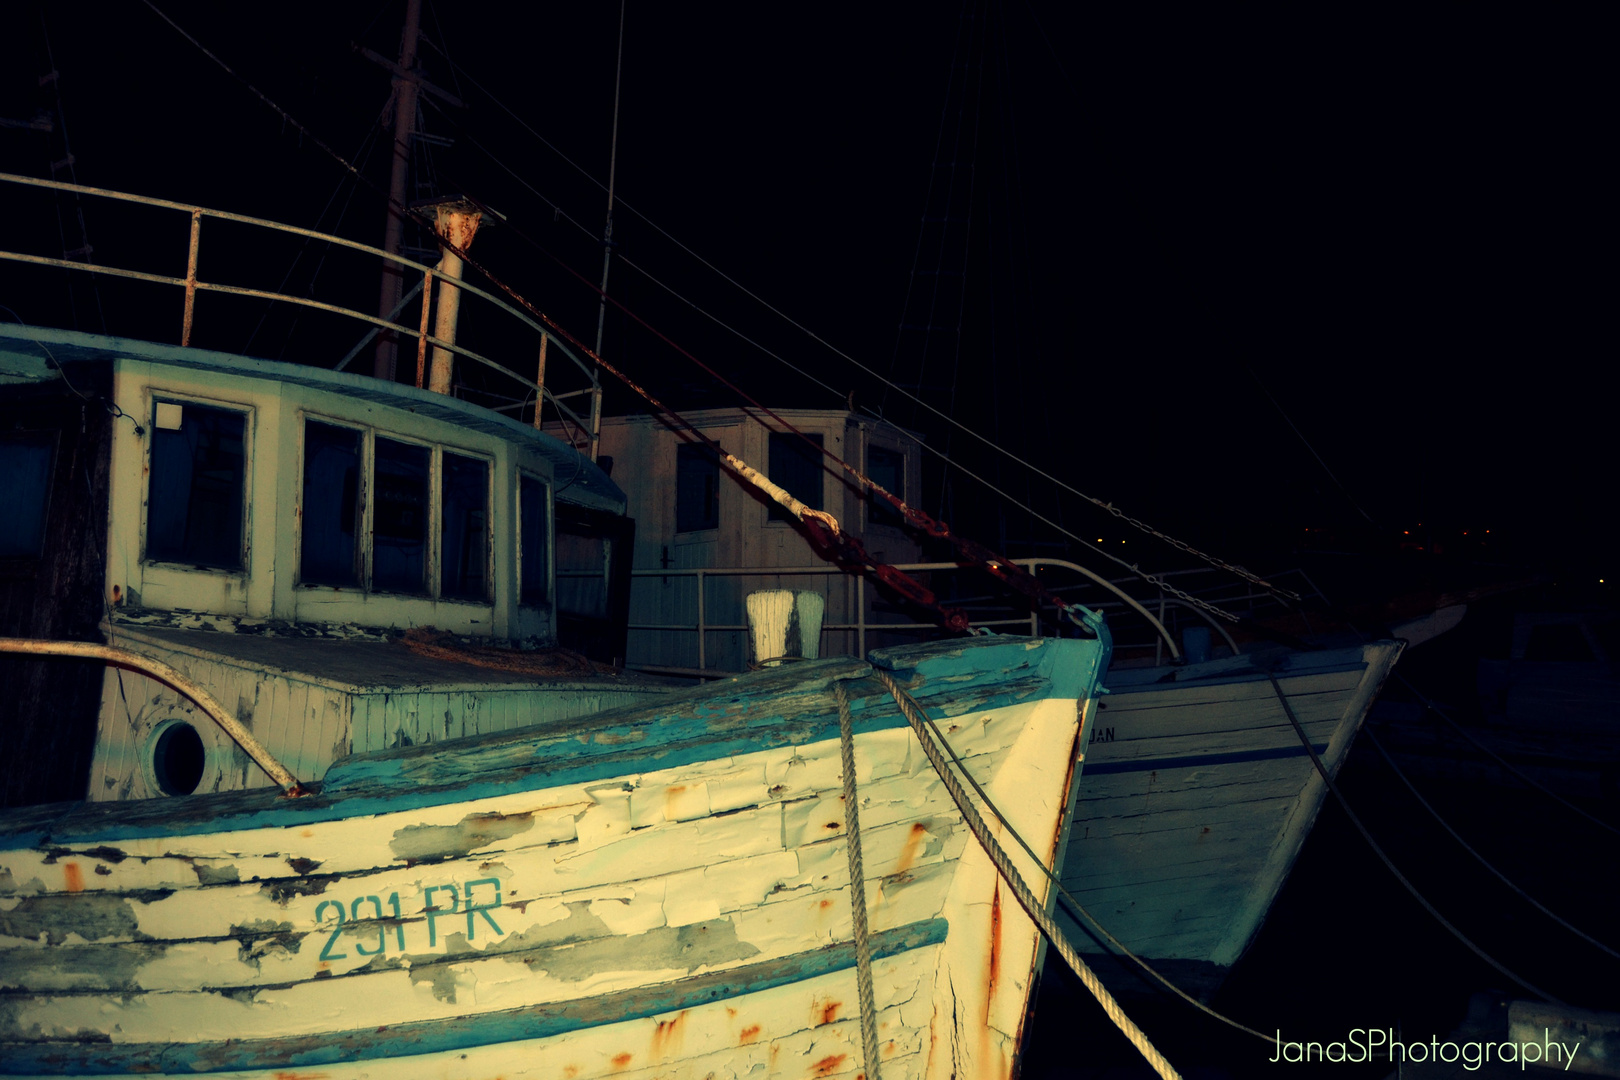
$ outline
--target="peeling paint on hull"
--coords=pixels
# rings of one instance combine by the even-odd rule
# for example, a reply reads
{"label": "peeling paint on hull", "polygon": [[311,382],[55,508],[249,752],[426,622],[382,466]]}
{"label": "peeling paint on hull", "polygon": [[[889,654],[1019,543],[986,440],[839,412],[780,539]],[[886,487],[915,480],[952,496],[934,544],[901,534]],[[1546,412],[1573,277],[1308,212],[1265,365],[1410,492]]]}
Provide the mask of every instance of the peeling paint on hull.
{"label": "peeling paint on hull", "polygon": [[[335,765],[317,796],[289,801],[261,792],[21,811],[0,817],[0,1073],[346,1077],[856,1075],[861,1069],[833,680],[850,687],[884,1076],[1010,1076],[1030,986],[1037,934],[1023,911],[1010,904],[902,718],[861,661],[814,662],[560,725],[367,755]],[[1107,658],[1102,642],[997,640],[912,647],[882,656],[942,726],[958,754],[1019,831],[1052,862],[1068,803],[1081,711]],[[1040,895],[1045,881],[1031,864],[1024,873]]]}

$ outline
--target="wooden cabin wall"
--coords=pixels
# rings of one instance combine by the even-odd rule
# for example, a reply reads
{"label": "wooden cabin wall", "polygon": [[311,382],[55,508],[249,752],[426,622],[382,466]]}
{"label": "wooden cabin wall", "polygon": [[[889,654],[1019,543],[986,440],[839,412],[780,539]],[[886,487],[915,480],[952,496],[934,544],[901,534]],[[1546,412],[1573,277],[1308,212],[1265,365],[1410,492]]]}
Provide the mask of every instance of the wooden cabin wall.
{"label": "wooden cabin wall", "polygon": [[[107,514],[109,450],[113,419],[95,398],[105,399],[110,389],[110,368],[79,366],[71,372],[74,385],[89,402],[61,386],[8,388],[0,393],[0,433],[51,431],[58,433],[41,556],[0,560],[0,636],[101,642]],[[0,806],[10,807],[84,798],[94,743],[103,672],[101,663],[0,656]]]}
{"label": "wooden cabin wall", "polygon": [[[684,439],[649,416],[604,419],[601,451],[614,457],[637,528],[636,571],[737,567],[807,567],[822,563],[799,527],[771,518],[769,499],[723,470],[718,490],[718,528],[686,532],[676,529],[677,454]],[[857,590],[852,576],[774,575],[767,572],[744,577],[713,575],[704,584],[704,614],[709,625],[743,623],[745,593],[760,589],[818,589],[825,595],[827,624],[848,624],[855,620]],[[827,449],[862,468],[869,445],[904,454],[903,497],[915,498],[921,479],[918,441],[836,410],[784,410],[779,413],[801,431],[820,436]],[[738,671],[747,667],[746,639],[740,631],[710,631],[701,659],[692,630],[641,630],[630,633],[628,651],[631,664]],[[865,541],[878,558],[891,562],[918,562],[922,553],[915,537],[898,527],[868,522],[866,499],[839,471],[828,466],[823,477],[824,507]],[[697,579],[678,575],[639,577],[632,588],[630,621],[643,626],[694,626],[697,618]],[[687,417],[708,436],[763,471],[769,471],[769,434],[735,408],[691,412]],[[907,621],[910,615],[894,611],[869,582],[864,592],[867,622]],[[826,631],[822,640],[824,656],[859,652],[854,631]],[[890,632],[868,631],[867,649],[918,641],[916,631]]]}

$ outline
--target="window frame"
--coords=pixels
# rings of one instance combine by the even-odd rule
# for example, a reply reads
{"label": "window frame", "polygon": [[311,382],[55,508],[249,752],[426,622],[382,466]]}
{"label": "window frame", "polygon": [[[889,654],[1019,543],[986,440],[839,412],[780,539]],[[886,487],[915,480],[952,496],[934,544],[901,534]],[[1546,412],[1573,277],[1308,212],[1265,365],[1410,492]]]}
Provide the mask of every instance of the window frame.
{"label": "window frame", "polygon": [[39,564],[44,557],[50,537],[51,511],[55,500],[56,474],[60,457],[63,431],[59,428],[19,428],[0,434],[0,445],[8,443],[26,444],[33,437],[49,444],[48,459],[46,463],[44,494],[39,508],[40,522],[40,535],[36,550],[31,553],[0,554],[0,577],[4,577],[6,571],[25,567],[31,569]]}
{"label": "window frame", "polygon": [[[556,599],[555,501],[553,480],[517,465],[514,469],[513,501],[515,506],[514,539],[516,578],[513,591],[516,606],[533,610],[546,610],[555,607]],[[538,604],[525,602],[523,588],[523,557],[524,551],[523,528],[523,483],[526,478],[540,485],[543,492],[545,516],[542,522],[545,552],[545,585],[543,597]]]}
{"label": "window frame", "polygon": [[197,563],[158,558],[150,555],[151,491],[156,436],[143,439],[143,462],[146,472],[140,498],[140,565],[184,572],[246,579],[251,575],[253,480],[255,470],[254,449],[256,439],[257,405],[235,401],[226,401],[150,385],[146,390],[146,418],[155,434],[158,404],[176,404],[239,414],[243,417],[243,450],[241,504],[238,541],[239,563],[236,567],[207,566]]}
{"label": "window frame", "polygon": [[[720,463],[718,453],[706,443],[676,442],[676,470],[674,487],[673,530],[676,536],[690,537],[705,533],[715,533],[720,527],[721,505],[721,479],[724,471]],[[713,523],[691,528],[681,528],[681,481],[682,473],[681,462],[683,457],[688,460],[696,457],[708,464],[712,464],[714,471],[714,487],[712,492],[713,514]]]}
{"label": "window frame", "polygon": [[[825,464],[825,454],[818,451],[813,458],[797,448],[803,446],[799,432],[784,432],[768,431],[765,446],[765,476],[813,510],[824,511],[829,502],[827,487],[829,472]],[[782,445],[790,447],[807,461],[814,461],[813,471],[819,485],[819,494],[814,505],[788,489],[787,484],[773,475],[771,447],[779,438]],[[765,526],[770,527],[795,527],[800,523],[788,511],[768,495],[765,500]],[[825,449],[829,436],[824,430],[806,430],[801,433],[813,439],[819,448]]]}
{"label": "window frame", "polygon": [[[497,520],[500,515],[496,500],[498,456],[487,451],[435,441],[306,409],[299,413],[297,469],[297,521],[295,589],[339,591],[350,587],[365,596],[464,605],[494,609],[502,586],[497,580]],[[357,484],[357,497],[360,501],[359,533],[361,580],[358,586],[337,586],[303,580],[303,528],[308,424],[312,422],[360,433],[360,473]],[[419,592],[375,587],[374,541],[376,474],[376,440],[380,437],[401,445],[421,447],[429,451],[424,545],[426,562],[425,589]],[[484,599],[443,595],[443,459],[445,452],[485,463],[485,504],[487,511],[484,533],[485,579],[488,585]]]}
{"label": "window frame", "polygon": [[[865,449],[866,459],[863,463],[864,472],[871,477],[871,455],[874,450],[895,456],[898,460],[898,484],[888,490],[903,501],[908,501],[907,485],[909,466],[908,454],[904,447],[868,440]],[[882,504],[896,519],[891,521],[874,520],[873,510],[879,507],[878,497],[868,489],[862,496],[863,509],[866,527],[903,531],[906,520],[884,500]]]}

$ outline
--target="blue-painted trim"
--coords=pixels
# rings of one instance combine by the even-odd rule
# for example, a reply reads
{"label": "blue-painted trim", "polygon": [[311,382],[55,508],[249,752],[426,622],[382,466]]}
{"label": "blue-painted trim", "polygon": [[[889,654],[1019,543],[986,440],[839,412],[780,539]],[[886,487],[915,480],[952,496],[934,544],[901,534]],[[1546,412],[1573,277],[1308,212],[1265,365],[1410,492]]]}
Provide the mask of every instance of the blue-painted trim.
{"label": "blue-painted trim", "polygon": [[[0,813],[0,845],[13,848],[72,843],[117,843],[125,840],[264,828],[299,827],[323,821],[404,811],[570,784],[589,783],[781,747],[837,740],[838,726],[829,686],[836,679],[848,679],[856,734],[905,726],[905,721],[877,680],[862,680],[872,666],[847,658],[794,665],[698,688],[651,705],[629,705],[584,718],[522,730],[360,755],[334,765],[318,794],[289,800],[268,789],[122,803],[62,804]],[[1090,695],[1106,658],[1107,640],[1045,639],[1032,648],[1031,639],[1002,637],[939,642],[874,652],[873,663],[891,669],[902,683],[915,683],[917,700],[936,718],[973,709],[990,709],[1046,697],[1075,698]]]}
{"label": "blue-painted trim", "polygon": [[[1307,756],[1303,745],[1274,749],[1143,759],[1119,762],[1087,763],[1083,766],[1083,779],[1096,776],[1123,773],[1169,770],[1183,768],[1199,768],[1266,760],[1276,760]],[[1327,754],[1327,743],[1313,747],[1319,756]]]}
{"label": "blue-painted trim", "polygon": [[[220,1040],[192,1043],[88,1043],[82,1042],[0,1043],[0,1074],[99,1075],[160,1070],[167,1074],[191,1075],[228,1070],[309,1067],[348,1061],[394,1058],[543,1038],[620,1022],[649,1018],[743,996],[854,967],[854,945],[844,943],[784,958],[627,991],[465,1017],[278,1039]],[[938,918],[872,934],[873,958],[884,958],[946,941],[948,921]]]}

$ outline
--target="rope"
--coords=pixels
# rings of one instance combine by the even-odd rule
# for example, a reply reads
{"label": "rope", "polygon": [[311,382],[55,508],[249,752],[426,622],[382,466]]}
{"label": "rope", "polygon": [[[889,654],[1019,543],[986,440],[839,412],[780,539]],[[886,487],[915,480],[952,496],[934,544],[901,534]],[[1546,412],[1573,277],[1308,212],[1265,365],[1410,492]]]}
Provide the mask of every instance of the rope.
{"label": "rope", "polygon": [[1015,897],[1043,934],[1093,995],[1108,1016],[1163,1080],[1180,1080],[1180,1075],[1150,1042],[1144,1032],[1130,1019],[1064,936],[1045,907],[1033,894],[970,802],[956,777],[950,770],[929,734],[921,711],[887,672],[874,668],[874,673],[889,691],[910,724],[924,752],[961,813],[963,820],[980,844]]}
{"label": "rope", "polygon": [[1012,826],[972,775],[933,720],[925,717],[925,722],[977,796],[999,821],[1003,829],[1034,862],[1058,893],[1060,898],[1074,915],[1088,923],[1092,932],[1099,936],[1110,946],[1140,967],[1142,971],[1171,993],[1201,1012],[1222,1023],[1274,1045],[1277,1036],[1268,1035],[1220,1013],[1178,987],[1115,937],[1064,887],[1061,881]]}
{"label": "rope", "polygon": [[1620,959],[1620,953],[1575,927],[1539,902],[1506,876],[1466,842],[1420,793],[1405,774],[1396,764],[1370,727],[1366,732],[1366,736],[1382,758],[1413,796],[1463,849],[1514,892],[1542,913],[1570,932],[1614,958]]}
{"label": "rope", "polygon": [[1548,1002],[1560,1005],[1567,1004],[1522,978],[1485,952],[1442,915],[1397,868],[1351,808],[1340,789],[1311,744],[1275,676],[1268,672],[1268,677],[1287,717],[1321,777],[1357,830],[1394,877],[1430,915],[1472,952],[1501,974]]}
{"label": "rope", "polygon": [[861,849],[856,788],[852,721],[847,693],[843,681],[833,684],[834,695],[838,703],[846,828],[846,850],[848,860],[856,958],[856,976],[860,1010],[864,1065],[866,1080],[879,1080],[879,1062],[876,1014],[871,966],[871,949],[865,895],[865,879]]}
{"label": "rope", "polygon": [[1426,708],[1436,714],[1472,745],[1490,757],[1511,774],[1529,786],[1541,792],[1573,812],[1612,833],[1620,836],[1620,829],[1598,818],[1560,796],[1524,773],[1505,759],[1475,738],[1402,675],[1396,671],[1396,676],[1407,689],[1411,691]]}

